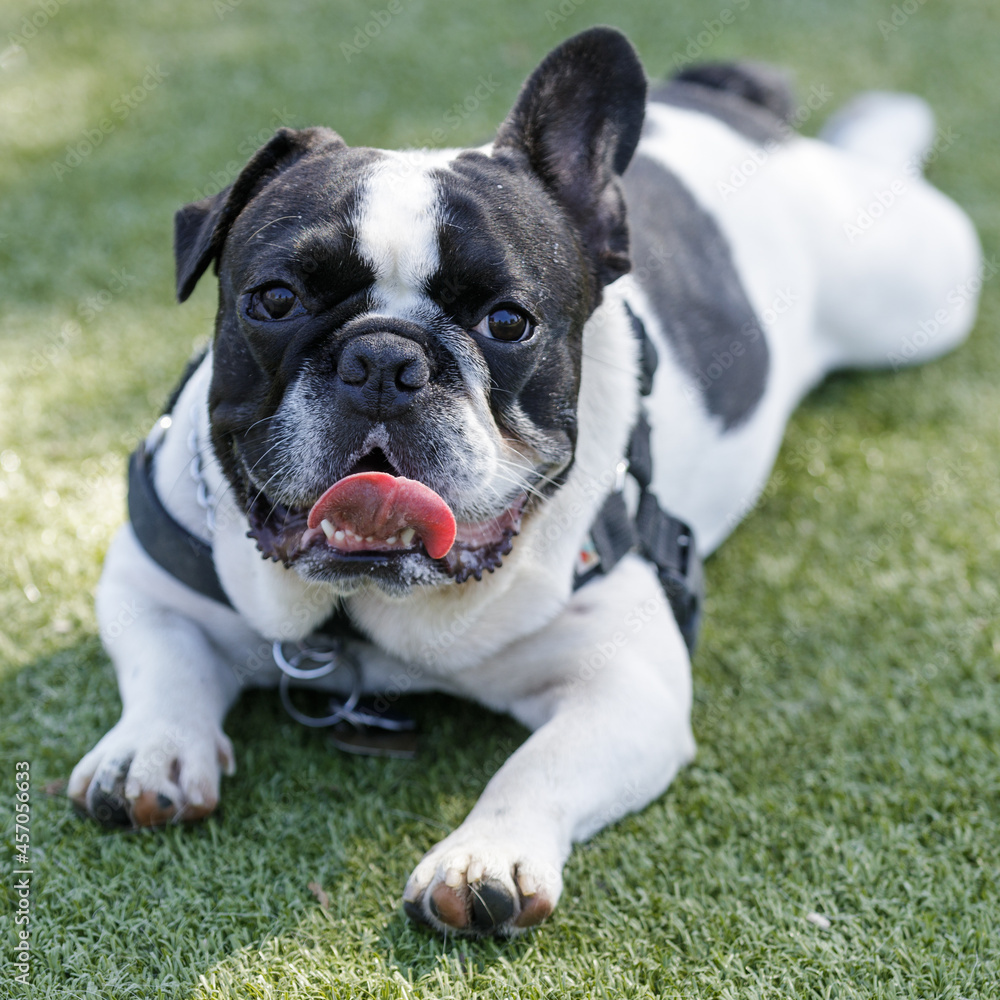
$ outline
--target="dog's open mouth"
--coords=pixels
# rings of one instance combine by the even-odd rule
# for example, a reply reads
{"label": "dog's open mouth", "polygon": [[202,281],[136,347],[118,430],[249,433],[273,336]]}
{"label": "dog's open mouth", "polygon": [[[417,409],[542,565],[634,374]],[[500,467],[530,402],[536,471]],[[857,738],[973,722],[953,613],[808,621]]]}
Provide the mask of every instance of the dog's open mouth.
{"label": "dog's open mouth", "polygon": [[416,557],[432,561],[437,568],[458,582],[495,570],[513,547],[513,537],[519,533],[527,494],[523,493],[496,517],[473,523],[458,522],[445,500],[425,484],[399,475],[386,460],[372,461],[369,455],[348,474],[330,486],[311,507],[289,508],[260,494],[251,504],[248,513],[250,532],[264,555],[290,565],[307,551],[333,567],[342,562],[344,570],[362,570],[366,564],[384,568],[394,560]]}

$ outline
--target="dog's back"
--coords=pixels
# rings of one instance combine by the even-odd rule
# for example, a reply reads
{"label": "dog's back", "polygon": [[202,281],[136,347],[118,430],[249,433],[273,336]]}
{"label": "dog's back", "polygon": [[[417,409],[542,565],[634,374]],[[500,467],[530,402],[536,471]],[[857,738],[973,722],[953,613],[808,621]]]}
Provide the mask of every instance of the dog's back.
{"label": "dog's back", "polygon": [[780,72],[754,64],[714,64],[690,69],[651,93],[642,140],[623,181],[629,205],[633,272],[609,290],[641,318],[667,363],[660,366],[652,399],[655,488],[663,503],[693,525],[703,553],[713,550],[752,506],[767,480],[788,417],[803,395],[831,370],[847,367],[891,367],[920,362],[950,349],[967,335],[975,316],[981,255],[975,231],[964,212],[922,178],[922,163],[937,141],[929,108],[917,97],[899,94],[864,94],[835,115],[819,141],[802,137],[793,128],[820,109],[830,96],[818,88],[797,106]]}

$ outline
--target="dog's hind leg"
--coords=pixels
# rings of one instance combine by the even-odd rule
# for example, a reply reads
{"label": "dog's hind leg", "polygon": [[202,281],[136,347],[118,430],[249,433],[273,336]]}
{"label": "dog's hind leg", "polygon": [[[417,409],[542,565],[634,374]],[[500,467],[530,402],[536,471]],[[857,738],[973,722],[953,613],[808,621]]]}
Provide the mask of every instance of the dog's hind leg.
{"label": "dog's hind leg", "polygon": [[922,165],[960,139],[949,129],[934,130],[931,111],[920,98],[901,94],[864,94],[832,117],[823,134],[826,141],[803,140],[790,144],[778,154],[817,275],[816,327],[832,367],[898,367],[931,359],[953,348],[966,337],[972,326],[984,272],[978,238],[965,212],[923,178]]}
{"label": "dog's hind leg", "polygon": [[922,98],[908,93],[866,92],[858,95],[831,115],[819,132],[820,140],[871,162],[882,164],[898,173],[916,173],[931,151],[935,141],[935,122],[932,110]]}

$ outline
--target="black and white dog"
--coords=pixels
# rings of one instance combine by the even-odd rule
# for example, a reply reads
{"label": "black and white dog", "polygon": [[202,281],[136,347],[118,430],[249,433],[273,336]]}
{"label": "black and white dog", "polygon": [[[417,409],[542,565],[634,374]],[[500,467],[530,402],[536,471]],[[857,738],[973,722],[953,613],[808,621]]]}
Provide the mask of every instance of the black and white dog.
{"label": "black and white dog", "polygon": [[[98,593],[98,618],[121,685],[122,718],[72,772],[69,795],[95,816],[149,825],[211,813],[235,756],[221,724],[243,686],[278,684],[279,661],[339,614],[341,637],[329,641],[356,670],[330,670],[323,683],[353,704],[359,693],[438,690],[511,713],[533,732],[490,781],[466,820],[418,862],[403,894],[407,913],[440,929],[507,934],[542,921],[557,904],[570,845],[660,795],[693,753],[689,653],[694,557],[680,520],[691,526],[701,555],[718,546],[763,489],[793,407],[831,369],[924,360],[957,344],[973,325],[979,244],[966,215],[919,176],[934,124],[924,103],[906,95],[869,94],[835,116],[821,141],[799,137],[789,125],[793,106],[778,74],[759,65],[693,67],[651,94],[634,50],[618,32],[598,27],[564,42],[532,74],[491,146],[401,153],[347,146],[333,130],[280,130],[221,194],[180,210],[176,222],[177,290],[182,301],[214,263],[220,292],[215,340],[132,462],[132,521],[112,542]],[[915,350],[913,332],[932,318],[937,332]],[[122,607],[140,609],[128,628],[120,625]]]}

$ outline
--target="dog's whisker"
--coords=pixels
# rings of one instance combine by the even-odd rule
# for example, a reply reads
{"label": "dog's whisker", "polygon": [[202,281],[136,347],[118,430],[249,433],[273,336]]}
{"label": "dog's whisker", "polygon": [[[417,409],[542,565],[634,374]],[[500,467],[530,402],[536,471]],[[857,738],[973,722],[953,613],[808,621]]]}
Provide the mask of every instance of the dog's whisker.
{"label": "dog's whisker", "polygon": [[274,443],[256,459],[253,465],[247,468],[248,475],[252,475],[260,464],[273,452],[280,447],[287,446],[287,442],[282,438]]}
{"label": "dog's whisker", "polygon": [[[495,477],[515,487],[521,492],[527,493],[540,499],[544,499],[544,495],[533,485],[528,482],[521,477],[516,475],[505,475],[499,470],[495,473]],[[502,495],[489,483],[499,499],[503,499]]]}
{"label": "dog's whisker", "polygon": [[[251,507],[259,501],[262,496],[266,496],[266,492],[267,488],[274,479],[283,474],[285,470],[280,467],[261,487],[251,503]],[[278,502],[273,500],[268,517],[277,509]]]}
{"label": "dog's whisker", "polygon": [[625,366],[616,365],[604,358],[600,358],[585,351],[581,351],[582,356],[590,359],[606,367],[611,368],[631,375],[635,375],[638,382],[638,372],[634,369],[623,367]]}
{"label": "dog's whisker", "polygon": [[539,470],[533,465],[529,463],[521,464],[514,461],[508,458],[501,457],[497,459],[498,463],[510,470],[521,470],[528,473],[531,476],[537,478],[538,482],[553,486],[558,485],[555,479]]}

